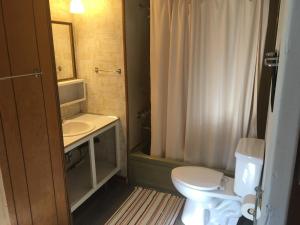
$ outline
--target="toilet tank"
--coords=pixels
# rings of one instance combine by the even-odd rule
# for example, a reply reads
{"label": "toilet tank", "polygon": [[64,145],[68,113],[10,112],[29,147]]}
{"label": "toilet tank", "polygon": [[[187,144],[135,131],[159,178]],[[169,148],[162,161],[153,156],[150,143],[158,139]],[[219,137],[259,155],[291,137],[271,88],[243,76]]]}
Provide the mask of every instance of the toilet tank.
{"label": "toilet tank", "polygon": [[265,144],[264,140],[260,139],[250,138],[242,138],[239,142],[235,152],[236,162],[235,172],[234,187],[234,192],[238,195],[242,197],[249,194],[255,194],[255,188],[259,185],[262,169],[264,158],[264,154]]}

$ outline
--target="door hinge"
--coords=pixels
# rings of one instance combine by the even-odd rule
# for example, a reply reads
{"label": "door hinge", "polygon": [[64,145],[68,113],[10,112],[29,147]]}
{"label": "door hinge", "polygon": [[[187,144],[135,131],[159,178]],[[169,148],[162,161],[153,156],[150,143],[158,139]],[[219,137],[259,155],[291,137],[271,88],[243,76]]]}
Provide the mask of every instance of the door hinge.
{"label": "door hinge", "polygon": [[279,64],[279,56],[278,52],[269,52],[265,54],[264,65],[271,68],[275,68],[273,67],[277,68]]}
{"label": "door hinge", "polygon": [[276,85],[278,68],[279,62],[279,54],[276,50],[275,52],[269,52],[265,54],[264,65],[272,69],[271,74],[271,110],[273,113],[273,108],[274,104],[275,96]]}

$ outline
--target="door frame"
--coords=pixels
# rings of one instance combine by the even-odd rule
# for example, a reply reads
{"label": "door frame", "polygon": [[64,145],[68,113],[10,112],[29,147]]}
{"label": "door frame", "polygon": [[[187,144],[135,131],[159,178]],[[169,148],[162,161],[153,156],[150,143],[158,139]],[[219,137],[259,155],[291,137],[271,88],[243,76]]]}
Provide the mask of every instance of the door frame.
{"label": "door frame", "polygon": [[282,225],[286,224],[291,190],[293,179],[296,156],[297,152],[300,124],[300,65],[299,61],[300,55],[300,22],[300,4],[299,0],[286,0],[281,2],[281,14],[279,23],[278,36],[280,36],[278,45],[280,50],[280,58],[274,106],[274,111],[268,113],[268,122],[266,136],[266,157],[263,178],[263,183],[262,216],[257,223],[260,225]]}

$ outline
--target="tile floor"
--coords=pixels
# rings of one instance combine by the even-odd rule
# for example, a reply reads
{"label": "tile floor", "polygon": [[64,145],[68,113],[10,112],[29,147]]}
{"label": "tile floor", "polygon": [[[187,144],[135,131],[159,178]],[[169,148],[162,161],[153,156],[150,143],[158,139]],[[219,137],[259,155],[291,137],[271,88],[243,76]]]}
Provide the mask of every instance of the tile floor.
{"label": "tile floor", "polygon": [[[127,184],[123,178],[118,177],[114,177],[101,188],[74,212],[73,213],[73,225],[103,225],[113,214],[130,194],[133,191],[134,187]],[[251,225],[252,222],[242,217],[237,225]],[[180,218],[181,218],[182,210],[178,216],[174,225],[183,225]]]}
{"label": "tile floor", "polygon": [[[134,187],[129,185],[122,179],[118,177],[114,177],[106,184],[101,188],[82,205],[78,209],[73,212],[73,225],[103,225],[119,207],[123,202],[130,194],[133,190]],[[181,212],[174,225],[183,225],[180,219]]]}

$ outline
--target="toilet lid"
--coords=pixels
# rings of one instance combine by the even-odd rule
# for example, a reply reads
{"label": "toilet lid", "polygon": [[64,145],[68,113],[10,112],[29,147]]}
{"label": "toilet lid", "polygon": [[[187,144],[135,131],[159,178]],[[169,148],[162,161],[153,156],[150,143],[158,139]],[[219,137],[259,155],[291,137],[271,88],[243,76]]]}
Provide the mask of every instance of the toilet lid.
{"label": "toilet lid", "polygon": [[215,170],[210,169],[202,167],[190,166],[185,166],[183,167],[178,167],[172,170],[172,178],[176,181],[181,183],[192,188],[199,190],[215,190],[219,188],[220,188],[222,179],[224,174]]}

